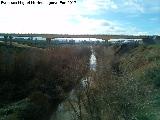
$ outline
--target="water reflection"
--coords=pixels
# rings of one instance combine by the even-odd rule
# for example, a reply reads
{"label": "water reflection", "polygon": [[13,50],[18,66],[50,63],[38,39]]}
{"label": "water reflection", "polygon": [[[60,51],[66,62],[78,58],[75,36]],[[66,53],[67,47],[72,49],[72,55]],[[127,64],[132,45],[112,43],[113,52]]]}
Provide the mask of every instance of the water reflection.
{"label": "water reflection", "polygon": [[96,71],[96,60],[95,53],[91,45],[91,51],[92,53],[90,59],[90,70]]}
{"label": "water reflection", "polygon": [[[73,119],[75,114],[73,109],[69,107],[70,105],[67,101],[67,100],[65,101],[59,105],[56,113],[52,116],[51,120],[71,120]],[[91,51],[92,53],[90,57],[90,70],[92,71],[96,71],[96,60],[95,53],[92,47],[91,46]],[[81,83],[81,88],[83,88],[78,90],[82,91],[85,90],[89,85],[91,83],[90,78],[91,80],[91,76],[87,77],[85,77],[82,79],[80,85]],[[70,93],[68,100],[72,102],[72,103],[76,103],[78,100],[78,99],[74,88]]]}
{"label": "water reflection", "polygon": [[93,51],[90,59],[90,70],[96,71],[96,58],[94,54],[94,53]]}

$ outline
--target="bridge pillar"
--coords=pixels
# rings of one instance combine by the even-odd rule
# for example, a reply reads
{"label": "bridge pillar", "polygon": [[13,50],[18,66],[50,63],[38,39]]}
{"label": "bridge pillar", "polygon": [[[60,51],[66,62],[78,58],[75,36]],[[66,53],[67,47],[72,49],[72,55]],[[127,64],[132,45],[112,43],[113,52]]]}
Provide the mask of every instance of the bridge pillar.
{"label": "bridge pillar", "polygon": [[46,43],[47,41],[46,45],[48,49],[51,47],[51,38],[47,37],[49,38],[46,38]]}
{"label": "bridge pillar", "polygon": [[52,43],[51,42],[51,38],[46,38],[47,45],[48,44]]}

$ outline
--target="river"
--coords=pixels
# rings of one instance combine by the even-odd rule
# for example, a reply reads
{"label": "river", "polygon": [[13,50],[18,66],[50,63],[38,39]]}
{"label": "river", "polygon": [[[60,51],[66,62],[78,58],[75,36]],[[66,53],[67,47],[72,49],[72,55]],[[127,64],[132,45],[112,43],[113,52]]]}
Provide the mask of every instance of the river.
{"label": "river", "polygon": [[[54,113],[50,120],[72,120],[74,119],[76,115],[75,116],[75,111],[72,106],[71,103],[73,103],[73,104],[77,102],[78,100],[77,96],[76,93],[77,95],[77,90],[73,89],[70,93],[70,94],[67,100],[64,101],[59,105],[57,110],[55,114]],[[95,73],[96,69],[96,60],[95,53],[92,47],[90,47],[91,49],[92,55],[91,53],[90,60],[90,71],[94,71]],[[89,82],[89,77],[84,77],[81,81],[80,85],[81,87],[80,91],[81,89],[81,91],[85,89],[88,85],[88,84],[90,81]]]}

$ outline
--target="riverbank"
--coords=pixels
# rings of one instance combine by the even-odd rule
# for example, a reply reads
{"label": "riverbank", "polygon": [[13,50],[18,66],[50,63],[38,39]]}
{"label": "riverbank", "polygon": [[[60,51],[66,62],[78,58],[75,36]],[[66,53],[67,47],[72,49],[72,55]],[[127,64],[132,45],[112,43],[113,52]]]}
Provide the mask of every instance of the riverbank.
{"label": "riverbank", "polygon": [[[68,100],[63,107],[65,106],[65,111],[60,111],[62,118],[57,120],[67,119],[70,120],[112,120],[114,119],[125,120],[123,119],[130,120],[134,119],[139,120],[159,120],[160,116],[160,108],[159,99],[160,95],[159,82],[160,78],[159,74],[160,66],[160,54],[159,56],[160,50],[158,45],[147,46],[139,45],[137,46],[114,46],[106,47],[98,46],[94,48],[97,63],[96,66],[96,72],[90,72],[89,79],[91,79],[92,83],[84,89],[77,88],[75,96],[76,96],[76,100],[72,100],[68,99]],[[68,114],[70,116],[68,119]]]}
{"label": "riverbank", "polygon": [[81,80],[81,81],[78,86],[75,87],[70,93],[67,99],[60,104],[59,105],[57,110],[53,115],[51,119],[52,120],[65,120],[63,119],[67,120],[78,119],[81,113],[80,113],[79,109],[80,105],[79,107],[78,103],[80,99],[80,96],[79,95],[83,92],[87,90],[90,85],[91,81],[91,71],[92,73],[96,71],[96,60],[95,53],[92,47],[90,47],[91,53],[90,57],[90,61],[89,65],[90,67],[88,73],[84,76],[83,77]]}
{"label": "riverbank", "polygon": [[159,82],[160,78],[159,74],[160,66],[160,54],[159,56],[160,50],[158,45],[146,46],[141,45],[139,46],[118,46],[102,47],[100,46],[95,48],[96,53],[97,63],[96,73],[93,78],[94,84],[85,92],[81,98],[81,109],[83,112],[78,120],[112,120],[114,119],[125,120],[123,119],[130,120],[134,119],[139,120],[159,120],[160,116],[160,106],[159,102],[160,92],[160,86]]}

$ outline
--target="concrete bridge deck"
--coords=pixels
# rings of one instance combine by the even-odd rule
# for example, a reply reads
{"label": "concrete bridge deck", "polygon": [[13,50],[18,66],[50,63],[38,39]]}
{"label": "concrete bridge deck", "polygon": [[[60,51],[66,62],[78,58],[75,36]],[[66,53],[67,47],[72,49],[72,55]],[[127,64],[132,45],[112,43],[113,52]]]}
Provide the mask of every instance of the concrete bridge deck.
{"label": "concrete bridge deck", "polygon": [[101,34],[93,35],[89,34],[83,35],[77,35],[61,34],[4,34],[2,33],[0,34],[1,36],[8,35],[23,37],[41,37],[50,39],[59,38],[95,38],[104,40],[115,39],[121,38],[136,39],[142,39],[150,37],[148,36],[142,36],[142,35],[140,36],[136,35],[138,36],[128,35],[109,35]]}

